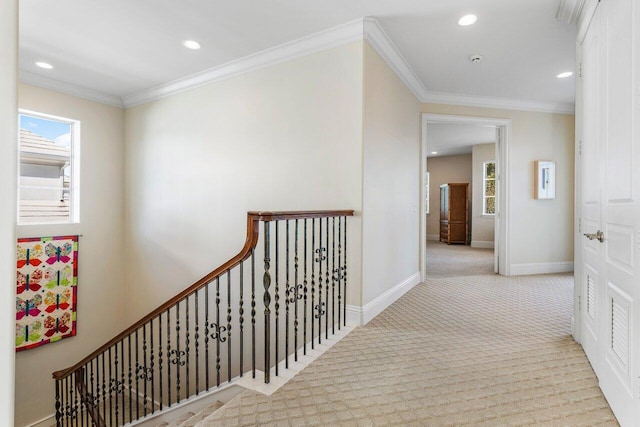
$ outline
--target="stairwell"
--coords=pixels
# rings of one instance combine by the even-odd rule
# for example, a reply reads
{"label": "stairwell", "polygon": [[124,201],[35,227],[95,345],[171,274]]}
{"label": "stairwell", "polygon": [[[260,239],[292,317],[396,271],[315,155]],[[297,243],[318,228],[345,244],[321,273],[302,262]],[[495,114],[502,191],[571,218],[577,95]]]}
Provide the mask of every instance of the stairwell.
{"label": "stairwell", "polygon": [[353,329],[346,324],[347,267],[347,219],[354,211],[251,212],[247,213],[247,238],[241,251],[234,257],[144,317],[76,364],[53,374],[56,384],[56,425],[99,426],[139,425],[144,426],[194,426],[204,422],[226,402],[243,393],[271,394]]}

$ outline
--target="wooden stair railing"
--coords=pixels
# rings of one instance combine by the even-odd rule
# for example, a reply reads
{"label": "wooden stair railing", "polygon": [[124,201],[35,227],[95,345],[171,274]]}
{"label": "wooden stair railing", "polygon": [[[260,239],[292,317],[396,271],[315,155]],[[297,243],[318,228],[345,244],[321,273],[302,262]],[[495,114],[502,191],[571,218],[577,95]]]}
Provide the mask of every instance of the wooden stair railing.
{"label": "wooden stair railing", "polygon": [[[297,361],[299,352],[304,353],[346,323],[347,258],[347,217],[354,215],[352,210],[327,211],[251,212],[247,213],[247,231],[245,244],[238,254],[139,320],[73,366],[54,373],[56,426],[115,426],[134,421],[226,383],[250,371],[254,379],[258,370],[263,369],[265,384],[270,382],[272,368],[278,376],[278,363],[283,360],[287,369],[291,355]],[[256,298],[256,258],[263,256],[262,279],[262,298]],[[258,246],[260,222],[263,222],[263,247]],[[245,319],[245,304],[250,306],[250,315]],[[251,353],[250,360],[245,359],[245,346]],[[263,360],[257,360],[256,352],[263,352]],[[255,316],[262,309],[265,316]]]}

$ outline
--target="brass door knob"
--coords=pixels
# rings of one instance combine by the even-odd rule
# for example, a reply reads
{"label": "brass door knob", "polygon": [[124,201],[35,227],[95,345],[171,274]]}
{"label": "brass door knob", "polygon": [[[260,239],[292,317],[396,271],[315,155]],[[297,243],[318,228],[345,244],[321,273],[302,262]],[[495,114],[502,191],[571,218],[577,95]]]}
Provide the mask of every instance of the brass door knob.
{"label": "brass door knob", "polygon": [[588,238],[590,240],[597,240],[602,243],[605,239],[604,234],[601,230],[597,230],[596,233],[584,233],[584,236]]}

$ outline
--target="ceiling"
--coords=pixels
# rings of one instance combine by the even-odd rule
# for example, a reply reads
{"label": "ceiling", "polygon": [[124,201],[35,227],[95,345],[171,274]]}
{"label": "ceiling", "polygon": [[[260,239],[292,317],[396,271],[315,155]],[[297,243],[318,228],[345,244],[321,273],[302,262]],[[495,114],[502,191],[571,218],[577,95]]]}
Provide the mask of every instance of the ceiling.
{"label": "ceiling", "polygon": [[[559,4],[570,0],[238,0],[110,0],[21,0],[20,5],[20,62],[21,80],[29,83],[58,82],[61,88],[76,88],[118,98],[122,98],[212,69],[259,52],[365,17],[374,18],[425,89],[429,99],[444,100],[485,99],[489,104],[497,99],[521,102],[574,105],[574,78],[556,79],[558,73],[574,69],[576,26],[556,19]],[[467,27],[458,26],[457,20],[468,12],[478,16],[477,24]],[[203,45],[199,51],[186,50],[180,43],[186,39],[195,39]],[[55,66],[51,71],[35,67],[35,61],[45,61]],[[483,61],[472,63],[468,58],[475,53],[483,55]]]}
{"label": "ceiling", "polygon": [[429,123],[427,130],[427,136],[428,158],[465,154],[470,154],[474,145],[490,143],[495,143],[496,137],[496,126],[489,126],[458,124],[436,123]]}

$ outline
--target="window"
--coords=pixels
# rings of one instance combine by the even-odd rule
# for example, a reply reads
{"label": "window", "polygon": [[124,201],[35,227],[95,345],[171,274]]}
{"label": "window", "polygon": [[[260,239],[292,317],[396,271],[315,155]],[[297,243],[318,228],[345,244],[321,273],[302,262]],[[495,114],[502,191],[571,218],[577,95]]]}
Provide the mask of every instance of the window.
{"label": "window", "polygon": [[19,143],[18,210],[18,224],[64,223],[77,222],[79,218],[78,214],[79,140],[80,123],[75,120],[52,116],[34,112],[20,111],[19,118]]}
{"label": "window", "polygon": [[495,204],[496,186],[495,161],[487,161],[483,163],[483,215],[495,215]]}

